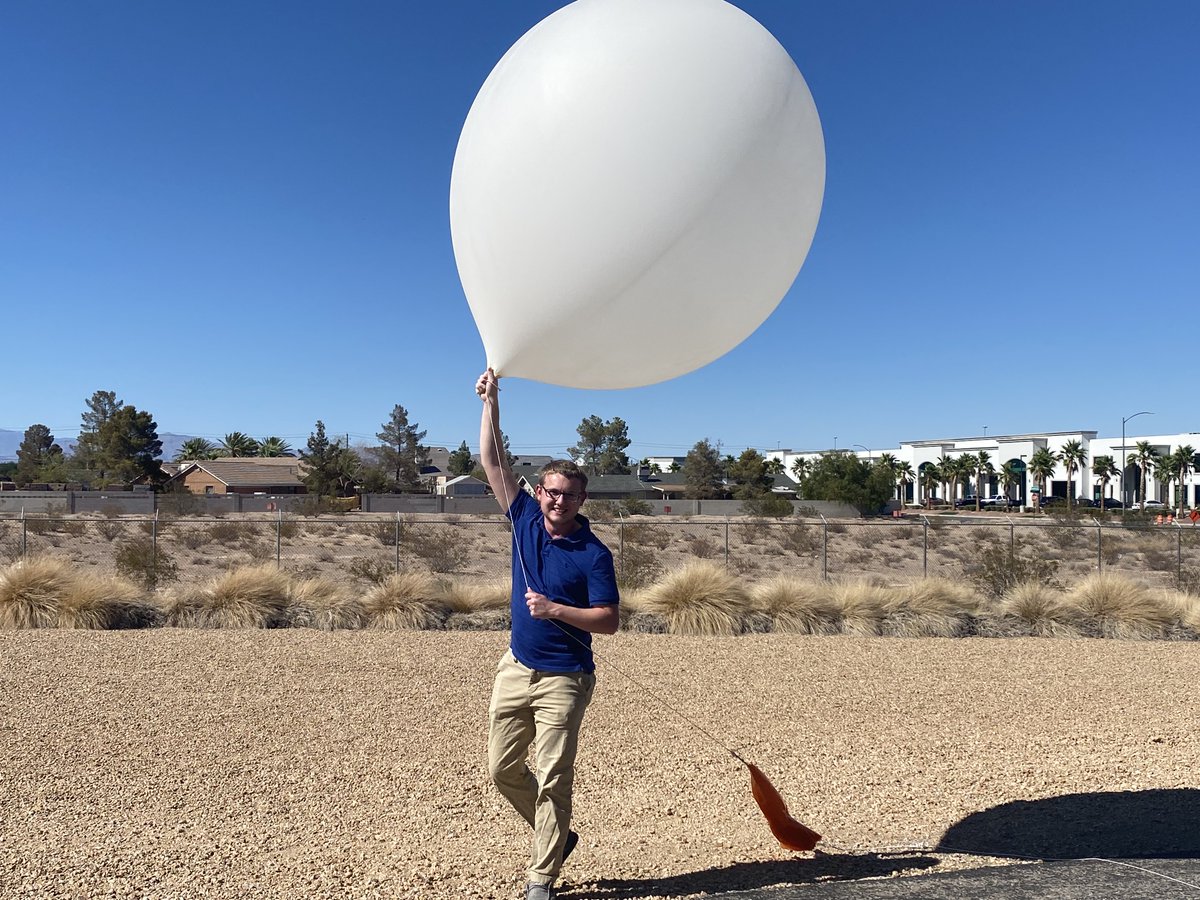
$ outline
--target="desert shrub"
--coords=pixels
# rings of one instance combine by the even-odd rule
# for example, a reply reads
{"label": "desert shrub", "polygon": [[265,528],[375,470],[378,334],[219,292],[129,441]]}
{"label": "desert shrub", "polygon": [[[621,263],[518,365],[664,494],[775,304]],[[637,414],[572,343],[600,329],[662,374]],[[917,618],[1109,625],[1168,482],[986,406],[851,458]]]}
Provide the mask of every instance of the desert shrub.
{"label": "desert shrub", "polygon": [[1011,585],[999,599],[995,609],[1001,618],[1011,620],[1019,627],[1002,630],[1000,634],[1029,634],[1041,636],[1070,636],[1078,634],[1078,629],[1073,625],[1071,613],[1058,590],[1044,583],[1032,581]]}
{"label": "desert shrub", "polygon": [[699,561],[673,571],[641,592],[637,605],[640,611],[659,616],[665,621],[668,632],[676,634],[703,635],[737,634],[743,630],[743,621],[750,609],[750,601],[743,581],[709,561]]}
{"label": "desert shrub", "polygon": [[233,544],[252,534],[253,530],[248,523],[231,520],[223,520],[213,523],[209,530],[213,540],[225,544]]}
{"label": "desert shrub", "polygon": [[963,572],[981,590],[993,597],[998,597],[1016,585],[1026,583],[1050,584],[1056,575],[1058,566],[1057,562],[1031,551],[1018,539],[1012,547],[996,545],[985,547],[963,566]]}
{"label": "desert shrub", "polygon": [[511,582],[499,581],[491,583],[468,583],[454,581],[441,584],[440,598],[449,611],[444,627],[458,630],[487,631],[508,630],[511,626],[510,610]]}
{"label": "desert shrub", "polygon": [[733,527],[735,533],[741,541],[752,544],[761,541],[767,536],[768,526],[760,519],[751,519],[735,524]]}
{"label": "desert shrub", "polygon": [[148,589],[176,580],[178,576],[178,567],[166,551],[147,538],[134,538],[119,545],[114,554],[114,563],[117,573],[142,585]]}
{"label": "desert shrub", "polygon": [[877,546],[879,542],[879,537],[874,527],[867,525],[855,527],[852,532],[852,540],[861,547],[866,548],[873,548]]}
{"label": "desert shrub", "polygon": [[461,567],[465,551],[463,547],[464,538],[448,528],[435,526],[430,528],[405,529],[405,548],[417,556],[435,573],[453,573]]}
{"label": "desert shrub", "polygon": [[203,528],[185,528],[179,532],[177,538],[178,542],[188,549],[195,550],[212,542],[212,536],[210,530]]}
{"label": "desert shrub", "polygon": [[106,517],[97,523],[96,529],[104,538],[110,542],[123,532],[124,528],[123,524],[117,519],[110,517]]}
{"label": "desert shrub", "polygon": [[889,537],[897,540],[908,541],[913,539],[916,534],[916,527],[909,525],[893,525],[888,533]]}
{"label": "desert shrub", "polygon": [[1145,566],[1153,571],[1164,572],[1173,572],[1177,570],[1178,566],[1177,554],[1157,546],[1151,546],[1143,549],[1143,561]]}
{"label": "desert shrub", "polygon": [[59,523],[61,531],[73,537],[80,537],[85,534],[87,526],[86,522],[76,517],[71,519],[64,519]]}
{"label": "desert shrub", "polygon": [[654,507],[650,502],[640,498],[632,497],[628,497],[620,502],[620,508],[625,515],[652,515],[654,511]]}
{"label": "desert shrub", "polygon": [[345,514],[349,510],[345,501],[356,502],[355,498],[336,498],[312,494],[307,494],[299,497],[290,506],[291,511],[297,515],[311,517],[328,514],[337,515]]}
{"label": "desert shrub", "polygon": [[743,502],[743,510],[749,515],[757,517],[776,518],[790,517],[794,512],[793,504],[787,497],[772,493],[766,493],[755,497],[749,498]]}
{"label": "desert shrub", "polygon": [[[395,560],[383,557],[359,556],[353,558],[348,565],[348,572],[355,577],[374,584],[380,584],[396,573],[396,567]],[[332,553],[330,559],[321,561],[333,561]]]}
{"label": "desert shrub", "polygon": [[1200,567],[1184,566],[1179,569],[1176,579],[1176,586],[1177,590],[1183,593],[1195,596],[1200,597]]}
{"label": "desert shrub", "polygon": [[1044,529],[1051,544],[1061,550],[1068,550],[1079,546],[1085,538],[1085,528],[1078,524],[1080,518],[1064,515],[1055,517],[1055,524]]}
{"label": "desert shrub", "polygon": [[369,531],[376,540],[385,547],[392,547],[396,546],[398,534],[401,526],[395,520],[373,521],[369,527]]}
{"label": "desert shrub", "polygon": [[296,579],[291,582],[285,617],[290,626],[315,628],[324,631],[362,628],[366,622],[366,612],[359,597],[342,582],[328,578],[318,577],[300,580]]}
{"label": "desert shrub", "polygon": [[794,508],[794,514],[799,517],[804,518],[819,518],[820,514],[815,507],[808,505],[802,505]]}
{"label": "desert shrub", "polygon": [[799,556],[808,554],[820,549],[822,545],[821,532],[819,527],[800,524],[788,524],[782,527],[780,537],[780,545],[784,550]]}
{"label": "desert shrub", "polygon": [[588,499],[581,510],[586,517],[593,521],[607,523],[617,518],[618,508],[613,501]]}
{"label": "desert shrub", "polygon": [[189,586],[168,591],[164,597],[164,608],[167,621],[171,625],[214,628],[262,628],[279,627],[287,623],[286,613],[292,589],[290,576],[273,565],[239,567],[217,577],[199,587]]}
{"label": "desert shrub", "polygon": [[704,535],[691,535],[685,539],[685,543],[692,556],[701,559],[709,559],[717,555],[721,549],[717,543]]}
{"label": "desert shrub", "polygon": [[91,576],[77,579],[60,601],[58,615],[58,627],[77,629],[112,629],[144,627],[161,623],[162,614],[158,609],[146,601],[144,591],[129,581],[115,576]]}
{"label": "desert shrub", "polygon": [[671,541],[671,529],[644,524],[624,524],[621,529],[620,533],[626,545],[633,544],[651,546],[661,550],[667,548]]}
{"label": "desert shrub", "polygon": [[840,522],[829,522],[827,525],[828,532],[832,534],[839,534],[839,535],[847,533],[849,527],[845,524]]}
{"label": "desert shrub", "polygon": [[26,516],[24,520],[24,526],[28,534],[42,536],[54,530],[54,526],[51,520],[48,516]]}
{"label": "desert shrub", "polygon": [[273,542],[264,541],[248,541],[243,542],[242,547],[248,558],[253,564],[260,564],[270,562],[276,560],[276,548]]}
{"label": "desert shrub", "polygon": [[617,567],[618,582],[622,589],[642,587],[655,579],[660,573],[662,568],[655,553],[652,549],[640,546],[635,543],[627,542],[620,551]]}
{"label": "desert shrub", "polygon": [[159,493],[156,499],[156,504],[161,513],[173,517],[196,515],[199,511],[200,505],[199,497],[186,489],[182,488],[176,490],[170,490]]}
{"label": "desert shrub", "polygon": [[403,572],[391,576],[367,592],[362,601],[370,628],[396,630],[424,630],[441,628],[449,614],[449,610],[442,598],[439,586],[433,578],[423,573]]}
{"label": "desert shrub", "polygon": [[292,539],[298,536],[300,532],[300,524],[293,518],[285,516],[277,520],[276,526],[280,537],[284,539]]}

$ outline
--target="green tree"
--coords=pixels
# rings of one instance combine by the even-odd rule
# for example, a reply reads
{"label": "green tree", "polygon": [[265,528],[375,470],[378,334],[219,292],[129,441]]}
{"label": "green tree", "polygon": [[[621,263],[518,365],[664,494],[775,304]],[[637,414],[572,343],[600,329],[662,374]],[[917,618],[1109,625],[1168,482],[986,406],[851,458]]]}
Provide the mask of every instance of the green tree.
{"label": "green tree", "polygon": [[77,465],[89,471],[96,469],[100,452],[99,441],[99,433],[103,427],[124,404],[113,391],[96,391],[85,403],[86,407],[85,412],[81,415],[82,427],[74,455]]}
{"label": "green tree", "polygon": [[157,433],[157,426],[151,414],[129,405],[121,405],[104,423],[95,434],[93,468],[95,482],[99,486],[130,482],[144,475],[154,483],[163,479],[160,460],[162,445]]}
{"label": "green tree", "polygon": [[1029,474],[1033,476],[1039,485],[1041,498],[1045,499],[1047,495],[1046,486],[1048,480],[1053,476],[1059,461],[1058,455],[1053,451],[1043,447],[1035,451],[1031,456],[1027,467]]}
{"label": "green tree", "polygon": [[235,431],[224,436],[219,447],[220,454],[225,457],[253,457],[258,455],[259,443],[252,437],[239,431]]}
{"label": "green tree", "polygon": [[1080,441],[1075,438],[1064,443],[1059,454],[1059,459],[1065,470],[1068,484],[1068,509],[1072,506],[1075,496],[1075,485],[1074,476],[1082,467],[1087,465],[1088,459],[1087,452]]}
{"label": "green tree", "polygon": [[781,458],[772,456],[765,461],[766,473],[773,476],[785,474],[785,470],[783,462]]}
{"label": "green tree", "polygon": [[217,447],[209,440],[198,437],[187,439],[180,447],[175,456],[174,461],[178,462],[208,460],[214,458],[217,453]]}
{"label": "green tree", "polygon": [[797,483],[797,495],[802,498],[806,496],[804,490],[805,481],[811,469],[811,462],[808,458],[802,457],[797,457],[793,462],[790,468],[791,475]]}
{"label": "green tree", "polygon": [[1021,471],[1018,464],[1011,460],[1009,460],[1002,465],[998,479],[1001,488],[1005,496],[1011,501],[1014,499],[1013,494],[1013,489],[1021,480]]}
{"label": "green tree", "polygon": [[1135,499],[1143,503],[1147,498],[1147,481],[1148,475],[1153,469],[1158,456],[1157,451],[1149,441],[1142,440],[1136,443],[1134,451],[1128,458],[1128,462],[1138,466],[1140,477],[1139,482],[1140,492]]}
{"label": "green tree", "polygon": [[807,499],[834,501],[850,504],[863,513],[869,514],[876,513],[885,506],[892,493],[891,475],[883,468],[869,464],[850,453],[833,451],[821,454],[805,482],[805,495]]}
{"label": "green tree", "polygon": [[474,464],[472,454],[465,439],[454,452],[450,454],[448,461],[448,469],[450,474],[456,476],[468,475],[472,471]]}
{"label": "green tree", "polygon": [[396,404],[388,420],[382,426],[376,437],[382,442],[378,452],[380,464],[389,474],[391,490],[412,489],[419,487],[421,469],[429,464],[428,448],[421,443],[428,432],[419,429],[417,423],[409,421],[408,412],[402,405]]}
{"label": "green tree", "polygon": [[630,461],[625,452],[631,442],[628,435],[628,426],[621,418],[615,417],[606,422],[594,415],[583,419],[577,429],[579,443],[565,449],[569,457],[578,461],[581,467],[590,475],[629,474],[631,470]]}
{"label": "green tree", "polygon": [[943,483],[943,476],[939,467],[935,462],[929,462],[921,466],[919,470],[921,484],[924,490],[926,508],[930,508],[937,488]]}
{"label": "green tree", "polygon": [[309,492],[315,495],[329,497],[338,495],[338,474],[340,462],[339,458],[343,448],[339,442],[328,439],[323,421],[317,420],[314,432],[308,438],[305,451],[301,451],[301,457],[305,464],[303,478]]}
{"label": "green tree", "polygon": [[1172,477],[1176,484],[1176,498],[1177,514],[1181,519],[1184,513],[1185,483],[1188,475],[1194,468],[1196,453],[1195,449],[1190,445],[1182,445],[1166,457],[1166,462]]}
{"label": "green tree", "polygon": [[1094,458],[1092,464],[1092,475],[1100,480],[1100,494],[1102,515],[1106,508],[1104,502],[1107,496],[1108,483],[1120,473],[1112,455],[1101,455]]}
{"label": "green tree", "polygon": [[734,482],[733,497],[745,501],[758,499],[770,492],[773,481],[767,470],[766,459],[755,450],[747,448],[728,468],[729,478]]}
{"label": "green tree", "polygon": [[17,450],[17,467],[14,480],[20,487],[41,480],[41,473],[53,466],[61,464],[63,457],[62,448],[56,443],[53,435],[48,427],[42,424],[34,424],[25,431],[20,445]]}
{"label": "green tree", "polygon": [[896,481],[898,489],[898,497],[902,507],[907,500],[907,487],[915,482],[916,476],[911,463],[907,461],[898,461],[894,469],[894,477]]}
{"label": "green tree", "polygon": [[268,436],[258,442],[258,451],[257,456],[265,458],[270,458],[289,457],[294,455],[293,449],[289,443],[280,437],[274,436]]}
{"label": "green tree", "polygon": [[696,443],[686,457],[682,468],[686,487],[685,492],[688,497],[694,499],[712,499],[720,497],[724,494],[721,459],[717,450],[706,438]]}
{"label": "green tree", "polygon": [[990,458],[990,454],[986,450],[981,450],[976,454],[965,454],[963,458],[965,467],[974,478],[975,496],[975,507],[977,512],[981,509],[982,489],[983,479],[994,474],[995,470]]}

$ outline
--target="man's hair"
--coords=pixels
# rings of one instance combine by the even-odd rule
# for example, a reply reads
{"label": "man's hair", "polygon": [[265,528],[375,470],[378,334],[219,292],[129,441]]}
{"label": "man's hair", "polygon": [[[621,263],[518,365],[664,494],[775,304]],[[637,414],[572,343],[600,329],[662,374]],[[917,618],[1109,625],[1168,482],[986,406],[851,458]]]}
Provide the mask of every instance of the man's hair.
{"label": "man's hair", "polygon": [[588,484],[588,476],[574,461],[564,459],[552,461],[543,466],[539,472],[538,482],[539,486],[543,484],[547,475],[558,474],[568,479],[578,481],[585,492]]}

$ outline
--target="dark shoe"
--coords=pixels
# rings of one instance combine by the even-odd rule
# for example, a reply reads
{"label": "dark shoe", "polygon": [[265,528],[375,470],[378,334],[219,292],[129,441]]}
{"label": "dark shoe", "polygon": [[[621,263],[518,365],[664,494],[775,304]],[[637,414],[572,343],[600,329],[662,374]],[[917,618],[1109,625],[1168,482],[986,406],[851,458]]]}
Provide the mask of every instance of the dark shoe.
{"label": "dark shoe", "polygon": [[536,883],[527,883],[525,890],[525,900],[554,900],[555,895],[552,887],[548,885]]}
{"label": "dark shoe", "polygon": [[575,831],[569,830],[564,846],[562,854],[562,861],[565,862],[575,848],[578,842],[579,836]]}

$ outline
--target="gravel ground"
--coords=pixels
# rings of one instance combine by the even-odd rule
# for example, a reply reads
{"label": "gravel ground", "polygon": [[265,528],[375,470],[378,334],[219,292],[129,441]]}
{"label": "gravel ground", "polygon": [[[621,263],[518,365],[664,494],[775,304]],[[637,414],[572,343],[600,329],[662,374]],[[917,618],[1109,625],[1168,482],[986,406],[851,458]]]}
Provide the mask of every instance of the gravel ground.
{"label": "gravel ground", "polygon": [[[1154,801],[1131,822],[1097,832],[1097,798],[1115,798],[1114,817],[1156,797],[1184,803],[1166,818],[1197,815],[1199,644],[1075,640],[875,639],[754,636],[709,639],[622,634],[598,640],[600,685],[586,722],[576,792],[576,827],[583,837],[560,882],[564,899],[695,897],[714,891],[905,875],[1004,863],[1000,858],[932,850],[943,837],[957,849],[993,853],[1073,829],[1085,850],[1129,834],[1164,841]],[[528,839],[522,823],[487,782],[482,759],[491,674],[508,638],[504,633],[152,630],[138,632],[0,631],[0,898],[512,898],[520,895]],[[721,745],[735,747],[772,777],[797,818],[826,835],[825,854],[791,854],[779,848],[752,803],[745,771]]]}

